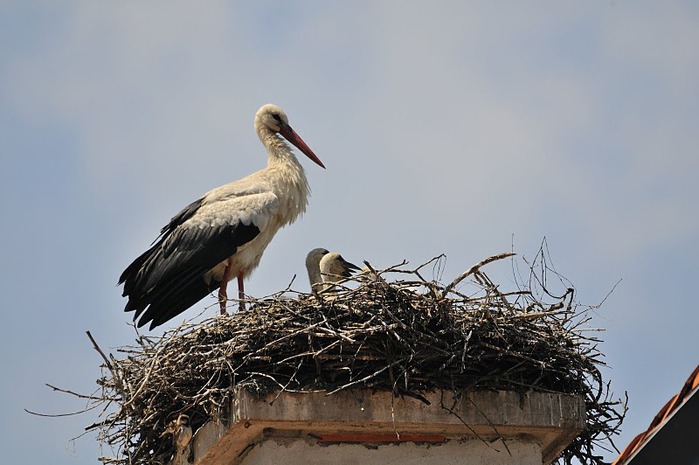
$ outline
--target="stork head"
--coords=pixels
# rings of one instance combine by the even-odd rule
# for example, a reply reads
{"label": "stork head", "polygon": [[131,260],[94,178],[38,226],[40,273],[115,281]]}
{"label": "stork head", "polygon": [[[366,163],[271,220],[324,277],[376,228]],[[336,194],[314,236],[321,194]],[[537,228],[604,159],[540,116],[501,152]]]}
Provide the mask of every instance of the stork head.
{"label": "stork head", "polygon": [[320,262],[324,255],[328,254],[330,252],[326,249],[322,248],[316,248],[312,250],[307,254],[305,265],[307,269],[319,269]]}
{"label": "stork head", "polygon": [[255,116],[255,125],[256,129],[262,126],[264,126],[274,133],[278,133],[281,131],[282,125],[288,126],[288,117],[282,108],[274,104],[269,103],[262,106],[257,112]]}
{"label": "stork head", "polygon": [[288,117],[281,107],[273,104],[265,104],[256,113],[254,122],[256,131],[264,143],[264,134],[268,132],[279,134],[295,146],[309,158],[321,167],[326,168],[321,161],[295,131],[291,127],[288,122]]}
{"label": "stork head", "polygon": [[319,266],[323,281],[338,282],[342,277],[349,278],[355,271],[359,270],[359,267],[347,261],[338,253],[327,253],[320,260]]}
{"label": "stork head", "polygon": [[315,248],[308,253],[306,258],[305,263],[309,278],[312,289],[314,285],[322,282],[322,277],[320,271],[320,262],[324,255],[328,254],[330,252],[326,249],[322,248]]}

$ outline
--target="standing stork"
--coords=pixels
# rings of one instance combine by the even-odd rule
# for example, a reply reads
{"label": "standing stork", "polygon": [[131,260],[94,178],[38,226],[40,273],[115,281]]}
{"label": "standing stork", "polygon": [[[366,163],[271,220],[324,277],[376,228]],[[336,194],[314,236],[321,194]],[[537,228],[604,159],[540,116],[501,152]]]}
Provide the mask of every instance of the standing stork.
{"label": "standing stork", "polygon": [[258,265],[265,249],[280,228],[295,221],[306,210],[310,190],[303,168],[281,136],[291,143],[318,165],[325,168],[322,162],[291,127],[283,110],[276,105],[266,104],[257,111],[254,121],[255,130],[268,153],[268,167],[239,180],[213,189],[175,215],[161,231],[160,235],[149,249],[133,261],[120,276],[118,284],[124,284],[123,295],[129,299],[124,311],[135,311],[134,321],[140,317],[138,328],[149,322],[152,329],[175,317],[217,289],[221,315],[226,313],[227,281],[237,278],[241,311],[244,310],[244,280]]}

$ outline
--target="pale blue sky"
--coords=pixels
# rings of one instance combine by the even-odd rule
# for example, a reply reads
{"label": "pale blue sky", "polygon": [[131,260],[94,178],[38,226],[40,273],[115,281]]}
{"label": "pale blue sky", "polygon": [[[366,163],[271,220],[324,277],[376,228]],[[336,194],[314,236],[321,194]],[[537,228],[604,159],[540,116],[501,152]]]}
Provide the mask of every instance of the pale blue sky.
{"label": "pale blue sky", "polygon": [[[287,110],[291,123],[329,168],[325,171],[303,160],[314,193],[306,216],[277,235],[245,289],[258,297],[284,288],[295,273],[301,275],[294,287],[306,291],[302,260],[309,249],[320,246],[339,251],[350,261],[389,266],[406,259],[417,265],[443,252],[448,256],[442,279],[446,282],[486,256],[511,249],[531,259],[545,235],[557,269],[577,286],[579,299],[587,304],[599,303],[619,279],[623,280],[593,319],[592,326],[604,328],[602,349],[610,368],[603,371],[617,394],[629,392],[630,410],[618,445],[623,447],[677,391],[699,361],[699,317],[691,290],[697,281],[699,134],[699,6],[693,1],[463,2],[368,1],[346,2],[177,2],[0,1],[0,207],[3,235],[0,297],[4,314],[1,446],[7,463],[89,464],[99,452],[93,435],[69,443],[95,415],[58,419],[29,417],[23,408],[55,414],[81,409],[81,402],[46,389],[45,382],[86,393],[94,390],[100,361],[83,332],[90,330],[106,350],[129,344],[135,339],[115,281],[124,267],[147,247],[172,214],[209,189],[262,168],[266,158],[252,127],[252,115],[262,103],[275,102]],[[492,269],[507,284],[509,266]],[[183,315],[193,318],[205,302]]]}

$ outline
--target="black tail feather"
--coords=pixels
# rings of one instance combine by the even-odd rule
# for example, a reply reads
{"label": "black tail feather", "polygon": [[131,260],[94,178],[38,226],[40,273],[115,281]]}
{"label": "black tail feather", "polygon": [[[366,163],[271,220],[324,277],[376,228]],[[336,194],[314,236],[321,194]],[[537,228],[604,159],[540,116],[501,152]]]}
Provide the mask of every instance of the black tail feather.
{"label": "black tail feather", "polygon": [[[219,287],[219,283],[215,282],[207,285],[202,278],[201,280],[192,281],[185,285],[179,288],[177,292],[171,293],[167,298],[161,299],[150,305],[140,318],[137,324],[139,328],[150,322],[149,330],[151,330],[182,313],[201,300]],[[133,319],[136,320],[136,314]]]}

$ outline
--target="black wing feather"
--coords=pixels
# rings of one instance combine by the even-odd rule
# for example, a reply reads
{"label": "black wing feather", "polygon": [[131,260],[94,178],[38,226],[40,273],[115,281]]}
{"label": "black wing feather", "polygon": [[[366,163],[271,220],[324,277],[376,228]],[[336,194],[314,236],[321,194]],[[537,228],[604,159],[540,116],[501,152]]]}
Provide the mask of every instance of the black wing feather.
{"label": "black wing feather", "polygon": [[124,284],[123,295],[129,298],[124,311],[135,311],[134,320],[141,316],[138,322],[138,328],[151,321],[151,329],[173,318],[193,305],[214,290],[220,283],[206,283],[203,278],[205,274],[218,264],[235,253],[238,247],[250,241],[259,234],[259,228],[253,224],[246,225],[241,222],[201,228],[196,224],[183,225],[196,213],[202,203],[201,199],[194,202],[180,212],[161,231],[161,235],[155,244],[140,256],[122,273],[119,282]]}
{"label": "black wing feather", "polygon": [[124,270],[119,279],[118,284],[126,284],[122,295],[126,296],[132,292],[127,281],[129,277],[134,276],[142,267],[145,261],[152,256],[153,250],[163,244],[167,235],[173,231],[196,213],[204,202],[204,197],[201,198],[191,203],[177,214],[171,218],[170,222],[161,229],[160,234],[152,243],[152,247],[137,258]]}
{"label": "black wing feather", "polygon": [[183,209],[171,219],[169,223],[162,228],[160,232],[161,236],[171,232],[175,230],[178,226],[182,224],[190,218],[197,212],[204,202],[205,197],[202,197],[197,200],[193,202]]}

